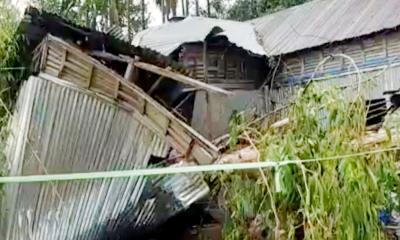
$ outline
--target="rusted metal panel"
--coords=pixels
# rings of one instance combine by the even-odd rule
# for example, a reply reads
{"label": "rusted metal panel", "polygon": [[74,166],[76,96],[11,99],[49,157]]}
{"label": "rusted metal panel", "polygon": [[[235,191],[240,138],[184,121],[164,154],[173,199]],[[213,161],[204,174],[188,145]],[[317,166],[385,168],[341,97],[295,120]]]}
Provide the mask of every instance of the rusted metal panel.
{"label": "rusted metal panel", "polygon": [[[169,147],[165,140],[139,121],[134,115],[91,92],[57,82],[31,77],[20,92],[16,112],[11,123],[12,131],[7,151],[7,158],[10,162],[10,175],[21,175],[68,173],[146,168],[151,155],[166,157]],[[179,175],[162,178],[158,182],[169,182],[169,187],[159,186],[155,180],[139,177],[83,181],[57,182],[45,184],[20,184],[6,185],[1,209],[0,234],[6,239],[102,239],[104,235],[118,230],[123,221],[129,221],[132,227],[148,227],[159,223],[208,193],[208,187],[195,175],[187,177],[184,184],[192,184],[191,188],[182,189],[180,180],[186,176]],[[147,203],[153,198],[143,193],[151,191],[155,196],[161,191],[169,196],[162,201],[155,197],[153,205]],[[166,214],[161,210],[167,200],[171,206],[177,205]],[[140,213],[139,215],[122,215],[128,210]]]}
{"label": "rusted metal panel", "polygon": [[260,37],[267,55],[271,56],[285,54],[326,44],[353,38],[373,33],[387,29],[391,29],[400,25],[400,15],[396,13],[400,7],[400,1],[396,0],[389,0],[385,1],[379,0],[316,0],[310,2],[252,20],[248,21],[253,24],[257,32]]}

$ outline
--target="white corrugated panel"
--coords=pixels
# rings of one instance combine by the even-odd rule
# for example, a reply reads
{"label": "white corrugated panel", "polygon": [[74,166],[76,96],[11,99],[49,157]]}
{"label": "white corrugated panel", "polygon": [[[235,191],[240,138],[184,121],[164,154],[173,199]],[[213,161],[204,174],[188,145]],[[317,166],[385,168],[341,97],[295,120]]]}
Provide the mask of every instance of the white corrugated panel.
{"label": "white corrugated panel", "polygon": [[[10,175],[50,174],[133,169],[146,167],[151,154],[159,156],[166,156],[168,148],[165,141],[141,123],[128,112],[93,94],[36,77],[31,77],[20,92],[17,106],[11,126],[12,133],[7,151],[7,156],[10,163]],[[7,239],[50,239],[99,239],[106,230],[104,228],[110,220],[117,219],[128,206],[134,210],[144,190],[150,183],[141,177],[135,178],[61,182],[57,183],[9,184],[5,186],[1,212],[2,213],[0,235]],[[145,225],[155,221],[155,208],[144,210],[147,205],[139,205],[146,221],[140,224]],[[207,186],[199,185],[201,188],[186,193],[194,199],[185,199],[185,203],[194,201],[208,192]],[[179,182],[175,181],[175,188],[179,187]]]}
{"label": "white corrugated panel", "polygon": [[255,54],[261,55],[265,55],[265,52],[257,40],[256,34],[252,25],[248,23],[244,23],[235,21],[216,19],[201,17],[188,17],[181,21],[168,23],[139,32],[133,39],[133,44],[138,46],[150,48],[164,55],[169,55],[180,46],[185,43],[204,41],[214,28],[219,28],[223,30],[217,35],[226,36],[230,42],[238,46]]}

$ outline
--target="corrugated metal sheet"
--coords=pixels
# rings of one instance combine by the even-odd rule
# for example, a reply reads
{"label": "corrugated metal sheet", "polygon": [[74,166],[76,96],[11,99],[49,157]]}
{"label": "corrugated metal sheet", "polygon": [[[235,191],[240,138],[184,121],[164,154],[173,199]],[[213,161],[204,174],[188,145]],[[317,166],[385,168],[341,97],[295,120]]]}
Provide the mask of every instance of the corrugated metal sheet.
{"label": "corrugated metal sheet", "polygon": [[387,29],[391,29],[400,25],[400,14],[398,14],[400,7],[400,0],[316,0],[269,15],[249,21],[253,24],[259,36],[261,37],[264,49],[269,56],[285,54],[308,48],[319,46],[328,43],[349,39]]}
{"label": "corrugated metal sheet", "polygon": [[206,93],[200,91],[196,92],[192,122],[192,126],[204,136],[206,136],[210,139],[214,139],[227,133],[229,121],[234,110],[238,112],[245,111],[249,114],[263,115],[266,111],[264,92],[261,88],[260,90],[253,90],[249,91],[243,90],[236,90],[232,96],[224,96],[213,94],[206,95]]}
{"label": "corrugated metal sheet", "polygon": [[260,44],[258,43],[254,29],[249,23],[243,23],[234,21],[208,18],[202,17],[188,17],[180,22],[172,22],[156,27],[150,28],[139,33],[133,38],[133,44],[137,46],[146,47],[159,52],[164,55],[169,55],[180,46],[184,43],[197,42],[204,41],[207,36],[216,28],[220,28],[224,31],[219,33],[216,35],[226,36],[230,42],[238,46],[255,54],[261,55],[265,55],[265,52]]}
{"label": "corrugated metal sheet", "polygon": [[[328,56],[342,53],[351,58],[360,70],[365,71],[371,71],[371,69],[393,66],[400,62],[400,55],[399,51],[400,43],[400,32],[394,30],[394,32],[378,34],[374,36],[362,38],[353,41],[340,44],[334,47],[329,46],[309,51],[305,51],[297,54],[288,55],[282,58],[283,66],[278,72],[277,77],[275,82],[281,86],[299,84],[306,82],[313,76],[318,78],[331,77],[348,74],[350,72],[355,70],[354,66],[349,60],[342,57],[336,57],[327,61],[314,73],[316,66]],[[293,71],[297,69],[299,71]]]}
{"label": "corrugated metal sheet", "polygon": [[[400,83],[399,79],[400,73],[400,66],[398,65],[387,68],[377,68],[373,70],[362,73],[361,94],[367,99],[375,99],[388,97],[382,94],[384,91],[400,89]],[[343,93],[345,98],[352,101],[357,94],[358,80],[358,75],[349,73],[350,74],[335,77],[315,79],[314,83],[323,89],[326,89],[332,87],[339,87],[343,89]],[[267,104],[277,103],[270,107],[272,109],[276,109],[286,105],[291,102],[295,101],[298,91],[301,87],[301,85],[295,85],[291,86],[287,86],[273,89],[271,96],[266,96]]]}
{"label": "corrugated metal sheet", "polygon": [[[166,142],[127,112],[86,90],[77,89],[32,76],[21,91],[15,114],[11,126],[12,132],[7,151],[7,158],[10,162],[10,175],[22,175],[56,173],[65,173],[145,168],[151,155],[166,156],[168,148]],[[198,187],[181,189],[180,176],[175,176],[175,181],[172,177],[163,178],[164,183],[169,181],[168,188],[144,178],[114,179],[63,182],[44,184],[20,184],[6,185],[1,211],[0,233],[6,240],[17,239],[105,239],[105,234],[117,229],[127,221],[132,229],[159,223],[208,192],[208,187],[198,183],[200,179],[187,177],[185,184],[192,184]],[[156,197],[161,191],[176,200],[177,207],[173,205],[168,213],[164,212],[166,197],[162,202]],[[126,214],[129,209],[137,214]],[[182,198],[182,194],[187,198]]]}

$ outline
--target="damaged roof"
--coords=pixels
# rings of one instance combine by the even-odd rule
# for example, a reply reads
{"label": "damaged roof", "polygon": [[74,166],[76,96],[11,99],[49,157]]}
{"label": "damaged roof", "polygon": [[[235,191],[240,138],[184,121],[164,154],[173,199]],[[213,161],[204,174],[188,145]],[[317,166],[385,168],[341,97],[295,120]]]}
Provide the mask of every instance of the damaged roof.
{"label": "damaged roof", "polygon": [[345,40],[395,28],[400,25],[400,16],[397,11],[400,7],[400,0],[316,0],[245,22],[241,22],[201,17],[189,17],[181,21],[168,23],[157,27],[150,28],[139,33],[135,37],[132,44],[149,48],[167,56],[185,43],[204,41],[210,33],[215,33],[215,29],[223,30],[215,35],[226,36],[230,42],[257,55],[275,56]]}
{"label": "damaged roof", "polygon": [[130,43],[123,40],[110,34],[102,32],[82,26],[76,24],[61,17],[56,14],[37,9],[33,7],[29,7],[25,10],[24,19],[21,23],[20,30],[25,36],[29,51],[33,51],[42,40],[48,34],[75,42],[80,42],[81,47],[90,50],[106,51],[115,55],[140,56],[140,60],[162,67],[169,66],[175,70],[185,74],[189,73],[182,65],[159,53],[151,49],[131,45]]}
{"label": "damaged roof", "polygon": [[265,51],[258,41],[253,27],[248,23],[202,17],[188,17],[183,20],[178,22],[172,22],[145,30],[139,33],[133,38],[133,45],[146,47],[161,53],[162,54],[168,56],[183,44],[193,42],[203,42],[210,34],[214,34],[217,36],[223,36],[227,37],[228,41],[246,50],[258,55],[265,55]]}
{"label": "damaged roof", "polygon": [[285,54],[304,49],[320,46],[324,44],[345,40],[373,33],[380,31],[394,28],[400,25],[400,15],[398,12],[400,8],[400,0],[395,0],[316,0],[262,17],[247,22],[253,24],[257,33],[261,39],[267,55],[271,56]]}

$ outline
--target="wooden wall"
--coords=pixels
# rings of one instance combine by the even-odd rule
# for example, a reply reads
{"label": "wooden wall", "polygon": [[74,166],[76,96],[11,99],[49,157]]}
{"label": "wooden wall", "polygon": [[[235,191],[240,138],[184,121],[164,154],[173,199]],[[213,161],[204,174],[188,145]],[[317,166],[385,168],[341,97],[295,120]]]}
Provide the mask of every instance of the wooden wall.
{"label": "wooden wall", "polygon": [[[208,43],[206,53],[207,57],[208,79],[208,83],[227,89],[255,89],[265,80],[267,69],[264,58],[250,55],[245,51],[236,47],[225,44],[212,44]],[[203,56],[203,43],[196,43],[194,44],[186,44],[183,46],[179,56],[180,61],[193,72],[193,77],[204,82],[205,76]]]}

